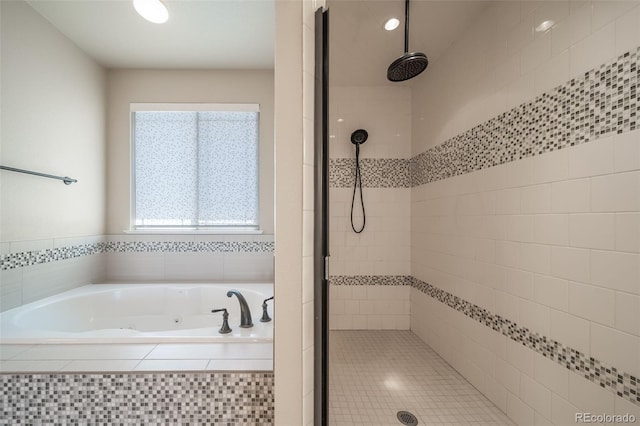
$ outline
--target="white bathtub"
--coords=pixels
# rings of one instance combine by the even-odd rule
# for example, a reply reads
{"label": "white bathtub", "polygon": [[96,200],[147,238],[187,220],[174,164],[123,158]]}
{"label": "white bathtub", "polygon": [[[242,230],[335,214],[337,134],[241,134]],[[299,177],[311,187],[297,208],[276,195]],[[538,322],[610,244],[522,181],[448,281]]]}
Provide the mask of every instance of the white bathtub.
{"label": "white bathtub", "polygon": [[[182,284],[94,284],[81,287],[10,310],[0,314],[0,344],[83,343],[158,343],[175,342],[188,343],[243,342],[273,342],[273,322],[260,322],[263,300],[273,295],[273,284]],[[240,309],[236,295],[229,299],[225,294],[232,289],[237,289],[243,294],[250,308],[254,326],[250,328],[240,328]],[[222,320],[222,313],[211,313],[211,309],[226,308],[229,312],[229,324],[233,331],[227,335],[218,333]],[[268,302],[268,314],[273,318],[272,302]]]}

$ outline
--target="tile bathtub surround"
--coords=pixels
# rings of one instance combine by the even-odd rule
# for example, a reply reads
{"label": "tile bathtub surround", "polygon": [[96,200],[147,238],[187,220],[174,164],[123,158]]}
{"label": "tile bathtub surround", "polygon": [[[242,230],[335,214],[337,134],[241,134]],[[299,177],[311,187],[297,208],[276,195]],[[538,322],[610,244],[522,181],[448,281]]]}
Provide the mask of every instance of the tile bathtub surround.
{"label": "tile bathtub surround", "polygon": [[181,281],[236,282],[241,281],[264,282],[273,280],[273,255],[275,247],[272,235],[252,236],[234,236],[196,235],[179,236],[117,235],[3,243],[0,259],[0,312],[87,284],[109,281]]}
{"label": "tile bathtub surround", "polygon": [[185,424],[274,424],[273,373],[204,373],[93,374],[68,374],[0,375],[2,410],[0,424],[52,424],[81,423],[138,424],[156,424],[160,423]]}
{"label": "tile bathtub surround", "polygon": [[7,270],[40,264],[70,259],[87,256],[103,253],[105,249],[105,243],[93,243],[91,244],[86,244],[63,247],[45,249],[41,250],[4,254],[0,259],[0,270]]}
{"label": "tile bathtub surround", "polygon": [[636,405],[640,405],[640,379],[613,366],[604,363],[577,350],[541,334],[532,331],[506,318],[502,317],[439,288],[413,277],[411,284],[414,288],[453,309],[520,344],[542,355],[546,358],[556,363],[622,398]]}
{"label": "tile bathtub surround", "polygon": [[25,345],[0,345],[0,374],[45,372],[52,373],[117,372],[130,373],[144,371],[177,371],[181,370],[238,371],[269,371],[273,369],[273,343],[241,343],[142,343],[120,344],[47,344]]}
{"label": "tile bathtub surround", "polygon": [[558,150],[588,142],[610,135],[633,131],[639,127],[640,113],[640,104],[638,84],[640,84],[640,47],[620,55],[616,60],[604,64],[583,74],[560,86],[495,117],[411,158],[410,163],[410,178],[412,187]]}
{"label": "tile bathtub surround", "polygon": [[104,253],[130,253],[149,252],[178,253],[201,252],[242,253],[273,253],[275,245],[273,241],[110,241],[95,243],[53,248],[38,250],[4,254],[0,260],[0,270],[6,270],[92,255]]}

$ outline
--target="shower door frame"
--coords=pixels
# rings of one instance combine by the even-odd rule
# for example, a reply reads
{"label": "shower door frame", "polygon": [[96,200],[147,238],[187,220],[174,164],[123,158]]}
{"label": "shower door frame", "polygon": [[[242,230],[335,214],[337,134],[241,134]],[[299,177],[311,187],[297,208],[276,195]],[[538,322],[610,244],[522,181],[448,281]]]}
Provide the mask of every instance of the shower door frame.
{"label": "shower door frame", "polygon": [[314,426],[328,426],[329,394],[329,373],[328,368],[329,350],[328,346],[329,330],[328,314],[329,310],[329,235],[329,177],[328,96],[329,58],[328,32],[329,12],[322,7],[315,11],[315,82],[314,105]]}

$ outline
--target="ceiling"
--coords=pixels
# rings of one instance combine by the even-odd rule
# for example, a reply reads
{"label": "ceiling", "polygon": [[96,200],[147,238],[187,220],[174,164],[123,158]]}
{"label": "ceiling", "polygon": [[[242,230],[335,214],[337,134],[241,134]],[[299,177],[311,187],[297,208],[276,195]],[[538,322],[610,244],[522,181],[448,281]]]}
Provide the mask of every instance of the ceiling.
{"label": "ceiling", "polygon": [[275,0],[163,0],[169,9],[169,21],[164,24],[154,24],[146,21],[136,13],[130,0],[26,0],[30,5],[97,62],[108,68],[190,68],[239,69],[272,69],[274,62],[275,15]]}
{"label": "ceiling", "polygon": [[[164,24],[148,23],[136,13],[130,0],[26,0],[30,5],[89,55],[107,68],[238,69],[270,69],[274,67],[275,2],[284,0],[163,0],[170,10],[170,20]],[[330,47],[331,81],[333,85],[411,84],[411,80],[405,83],[389,83],[386,79],[386,70],[389,64],[404,53],[404,0],[328,0],[330,15]],[[462,33],[487,5],[486,1],[470,0],[412,0],[411,5],[409,50],[427,53],[430,63],[435,62]],[[401,20],[400,27],[390,32],[383,30],[384,21],[394,16]]]}
{"label": "ceiling", "polygon": [[[386,71],[389,65],[404,53],[404,0],[328,0],[330,15],[330,79],[333,86],[401,84],[410,85],[414,80],[410,80],[405,83],[389,83],[386,78]],[[410,4],[410,27],[409,50],[413,52],[418,51],[426,54],[431,65],[455,42],[483,10],[487,7],[488,2],[482,1],[447,0],[413,0]],[[385,31],[383,25],[390,17],[397,17],[402,22],[395,31]]]}

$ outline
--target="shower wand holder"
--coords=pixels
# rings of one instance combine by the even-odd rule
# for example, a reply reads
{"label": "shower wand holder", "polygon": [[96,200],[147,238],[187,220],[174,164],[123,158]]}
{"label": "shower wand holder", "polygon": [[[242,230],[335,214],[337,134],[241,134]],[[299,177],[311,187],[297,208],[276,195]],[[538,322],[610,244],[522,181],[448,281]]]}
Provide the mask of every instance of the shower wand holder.
{"label": "shower wand holder", "polygon": [[363,129],[359,129],[354,131],[351,135],[351,143],[357,146],[362,144],[365,143],[368,138],[368,132]]}

